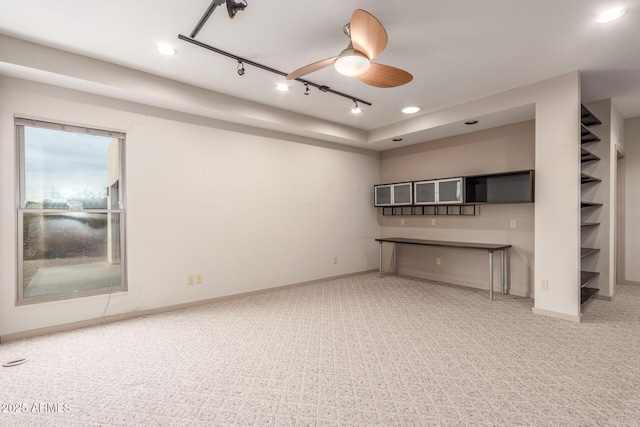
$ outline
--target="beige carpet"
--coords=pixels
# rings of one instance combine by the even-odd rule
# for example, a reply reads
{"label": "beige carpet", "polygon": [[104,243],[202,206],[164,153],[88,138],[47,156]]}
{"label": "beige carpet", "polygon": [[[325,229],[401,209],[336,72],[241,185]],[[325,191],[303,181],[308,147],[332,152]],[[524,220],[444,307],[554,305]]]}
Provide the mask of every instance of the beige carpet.
{"label": "beige carpet", "polygon": [[[365,275],[223,301],[204,306],[0,345],[0,363],[23,357],[29,361],[21,366],[0,369],[0,426],[207,426],[226,425],[373,426],[640,426],[640,287],[620,286],[614,302],[594,301],[579,324],[531,314],[532,300],[498,295],[492,303],[485,292],[393,277],[378,278],[376,274]],[[23,409],[29,413],[8,412]]]}

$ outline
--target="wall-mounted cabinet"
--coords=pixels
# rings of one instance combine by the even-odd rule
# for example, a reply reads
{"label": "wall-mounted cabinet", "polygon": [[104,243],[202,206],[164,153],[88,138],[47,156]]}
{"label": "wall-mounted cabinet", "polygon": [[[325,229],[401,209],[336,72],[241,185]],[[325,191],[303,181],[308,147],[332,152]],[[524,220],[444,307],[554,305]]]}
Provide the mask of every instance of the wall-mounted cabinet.
{"label": "wall-mounted cabinet", "polygon": [[416,182],[414,182],[415,205],[448,204],[459,204],[463,203],[463,177]]}
{"label": "wall-mounted cabinet", "polygon": [[479,204],[518,203],[534,203],[534,170],[529,170],[521,171],[441,179],[378,185],[374,186],[374,206],[383,208],[383,215],[476,215],[478,211],[474,206]]}
{"label": "wall-mounted cabinet", "polygon": [[506,203],[530,203],[534,202],[534,170],[526,170],[513,172],[494,174],[471,176],[465,177],[464,203],[471,204],[476,204],[491,203],[495,204]]}
{"label": "wall-mounted cabinet", "polygon": [[408,206],[413,204],[413,187],[412,182],[404,182],[406,183],[387,184],[374,186],[374,195],[375,199],[374,203],[376,207],[395,206]]}

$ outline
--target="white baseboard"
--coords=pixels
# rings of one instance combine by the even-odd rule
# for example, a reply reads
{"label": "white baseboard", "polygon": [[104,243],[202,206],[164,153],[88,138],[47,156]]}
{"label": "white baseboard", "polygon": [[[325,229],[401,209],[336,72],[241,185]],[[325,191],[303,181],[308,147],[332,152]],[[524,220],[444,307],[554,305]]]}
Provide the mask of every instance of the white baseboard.
{"label": "white baseboard", "polygon": [[[471,283],[458,281],[447,276],[439,277],[428,277],[417,275],[415,275],[416,271],[410,271],[406,273],[398,273],[398,276],[421,281],[443,285],[474,289],[489,292],[488,285],[484,285],[475,283]],[[513,289],[507,286],[506,293],[508,295],[532,299],[534,298],[534,294],[525,290],[517,289]],[[494,294],[500,294],[501,290],[499,284],[494,283]],[[391,276],[392,272],[382,272],[386,276]]]}
{"label": "white baseboard", "polygon": [[511,295],[527,298],[533,299],[534,298],[534,294],[529,292],[518,290],[512,289],[508,289],[508,294]]}
{"label": "white baseboard", "polygon": [[561,319],[579,323],[582,316],[578,315],[570,315],[570,314],[551,311],[537,308],[533,307],[531,311],[535,314],[542,315],[549,317]]}

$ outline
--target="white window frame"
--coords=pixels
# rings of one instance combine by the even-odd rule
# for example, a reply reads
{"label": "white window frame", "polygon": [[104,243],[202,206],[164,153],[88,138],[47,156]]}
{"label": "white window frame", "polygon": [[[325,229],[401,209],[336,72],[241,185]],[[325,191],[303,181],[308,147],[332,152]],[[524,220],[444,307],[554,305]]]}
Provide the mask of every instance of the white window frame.
{"label": "white window frame", "polygon": [[[111,294],[118,292],[126,292],[128,288],[127,280],[126,231],[126,205],[125,150],[126,133],[73,125],[16,117],[14,122],[16,147],[16,203],[17,221],[16,240],[17,246],[16,305],[23,305],[85,297],[95,295]],[[41,128],[114,138],[118,140],[118,209],[113,209],[109,206],[105,209],[85,209],[79,212],[107,214],[111,213],[119,215],[119,230],[120,282],[118,286],[105,287],[61,293],[24,297],[23,287],[24,269],[23,237],[24,239],[23,219],[25,213],[47,213],[78,212],[78,210],[70,209],[35,209],[26,207],[25,178],[25,127]]]}

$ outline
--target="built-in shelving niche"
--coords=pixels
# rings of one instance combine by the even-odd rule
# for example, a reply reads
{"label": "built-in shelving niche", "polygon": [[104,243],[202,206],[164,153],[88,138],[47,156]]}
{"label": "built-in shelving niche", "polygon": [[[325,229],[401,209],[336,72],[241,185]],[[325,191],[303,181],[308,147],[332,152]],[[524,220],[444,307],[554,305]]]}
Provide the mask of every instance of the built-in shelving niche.
{"label": "built-in shelving niche", "polygon": [[581,162],[582,164],[595,161],[599,161],[600,159],[599,157],[590,152],[583,148],[581,148]]}
{"label": "built-in shelving niche", "polygon": [[597,254],[600,250],[601,249],[593,248],[581,248],[581,258],[583,259],[591,256]]}
{"label": "built-in shelving niche", "polygon": [[585,271],[581,271],[581,306],[585,307],[584,306],[588,301],[598,293],[599,289],[597,288],[587,287],[592,282],[598,277],[599,273],[597,272]]}
{"label": "built-in shelving niche", "polygon": [[599,226],[601,224],[598,222],[581,222],[581,228],[583,228]]}
{"label": "built-in shelving niche", "polygon": [[582,175],[581,173],[581,184],[597,183],[601,182],[601,179],[588,175],[583,173]]}
{"label": "built-in shelving niche", "polygon": [[583,124],[581,127],[581,144],[584,144],[594,142],[599,142],[600,138],[598,137],[593,133],[586,127]]}
{"label": "built-in shelving niche", "polygon": [[[587,107],[581,106],[581,164],[584,165],[599,161],[601,159],[583,146],[586,145],[599,142],[600,138],[589,129],[589,127],[600,125],[601,121],[586,108]],[[599,276],[599,272],[582,269],[580,276],[580,296],[581,310],[582,312],[598,293],[597,280]],[[601,249],[595,248],[582,247],[580,250],[580,259],[585,263],[592,263],[592,258],[597,257]],[[582,200],[580,208],[582,214],[594,216],[594,210],[602,206],[604,204],[589,200]],[[594,233],[600,223],[596,221],[586,221],[582,220],[580,225],[583,236],[589,236],[584,233]],[[583,173],[581,173],[580,181],[582,186],[598,185],[602,181],[600,178]]]}
{"label": "built-in shelving niche", "polygon": [[588,202],[582,201],[581,204],[581,208],[584,209],[591,208],[595,208],[603,206],[603,204],[602,203]]}
{"label": "built-in shelving niche", "polygon": [[581,105],[581,124],[588,127],[602,124],[602,122],[594,115],[583,105]]}

